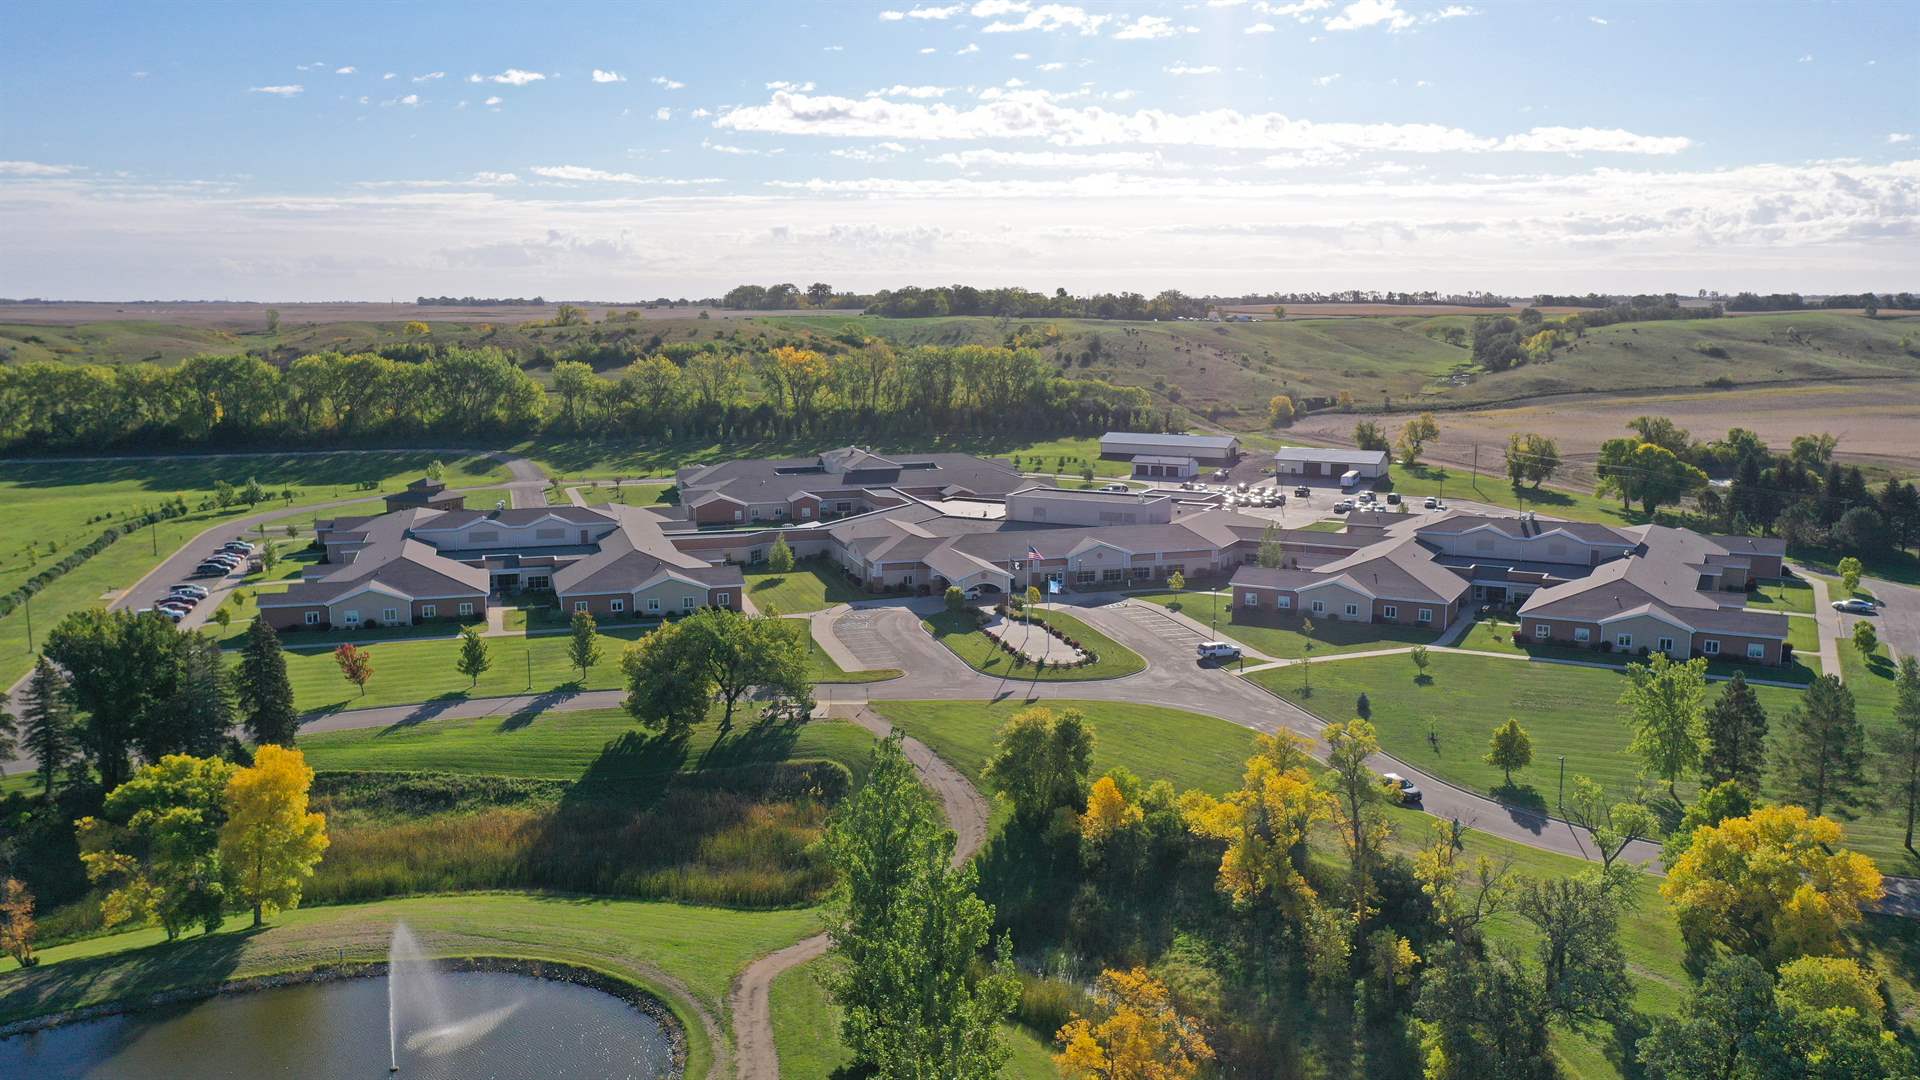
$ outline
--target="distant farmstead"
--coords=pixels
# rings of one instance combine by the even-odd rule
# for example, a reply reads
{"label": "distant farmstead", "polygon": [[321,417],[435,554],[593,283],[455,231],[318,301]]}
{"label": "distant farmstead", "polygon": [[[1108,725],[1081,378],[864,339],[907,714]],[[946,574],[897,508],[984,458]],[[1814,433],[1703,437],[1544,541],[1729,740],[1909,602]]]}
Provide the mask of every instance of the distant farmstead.
{"label": "distant farmstead", "polygon": [[1102,459],[1130,461],[1134,477],[1145,479],[1187,479],[1199,473],[1203,467],[1223,467],[1233,465],[1240,456],[1238,439],[1231,436],[1207,436],[1180,434],[1109,432],[1102,436],[1100,443]]}

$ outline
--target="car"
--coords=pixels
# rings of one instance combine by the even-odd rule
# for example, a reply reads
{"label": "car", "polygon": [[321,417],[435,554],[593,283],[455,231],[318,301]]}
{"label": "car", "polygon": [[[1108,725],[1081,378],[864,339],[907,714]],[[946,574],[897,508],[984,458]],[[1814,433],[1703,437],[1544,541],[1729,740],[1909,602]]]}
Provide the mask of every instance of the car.
{"label": "car", "polygon": [[1295,488],[1293,493],[1295,497],[1302,498],[1310,498],[1312,493],[1311,488],[1303,485]]}
{"label": "car", "polygon": [[1878,613],[1878,607],[1874,602],[1856,597],[1832,602],[1833,609],[1839,612],[1866,615],[1874,615]]}
{"label": "car", "polygon": [[1226,663],[1241,657],[1241,648],[1229,642],[1215,641],[1204,641],[1196,644],[1196,651],[1201,662]]}
{"label": "car", "polygon": [[1364,491],[1359,494],[1358,498],[1361,503],[1372,503],[1375,499],[1375,494],[1371,491]]}
{"label": "car", "polygon": [[1424,501],[1424,508],[1429,509],[1435,509],[1439,507],[1439,501],[1434,497],[1427,497]]}
{"label": "car", "polygon": [[163,600],[155,604],[155,608],[161,612],[182,617],[189,613],[191,609],[185,605]]}
{"label": "car", "polygon": [[183,594],[192,596],[198,599],[206,599],[210,594],[209,590],[201,586],[185,583],[179,583],[172,586],[169,591],[170,594]]}
{"label": "car", "polygon": [[1354,509],[1354,503],[1350,500],[1340,500],[1334,504],[1332,508],[1335,513],[1348,513]]}
{"label": "car", "polygon": [[1250,490],[1250,486],[1248,482],[1243,482],[1238,483],[1237,491],[1241,493],[1245,493]]}
{"label": "car", "polygon": [[1106,492],[1128,493],[1132,490],[1127,484],[1115,482],[1103,485],[1100,490]]}
{"label": "car", "polygon": [[156,606],[176,606],[190,610],[199,603],[199,599],[188,594],[174,593],[168,595],[160,600],[156,601]]}
{"label": "car", "polygon": [[1386,496],[1386,502],[1390,505],[1398,505],[1402,503],[1401,496],[1396,492],[1389,492]]}
{"label": "car", "polygon": [[1264,499],[1264,505],[1271,507],[1284,506],[1286,499],[1285,495],[1275,491],[1267,494]]}
{"label": "car", "polygon": [[144,608],[137,611],[135,615],[142,615],[151,613],[158,614],[168,619],[172,622],[177,623],[184,617],[184,613],[164,608]]}
{"label": "car", "polygon": [[1394,797],[1403,805],[1422,802],[1423,794],[1420,788],[1399,774],[1389,772],[1382,774],[1382,779],[1387,782]]}
{"label": "car", "polygon": [[243,553],[250,553],[255,549],[252,543],[242,540],[236,539],[226,542],[223,546],[224,549],[237,551]]}

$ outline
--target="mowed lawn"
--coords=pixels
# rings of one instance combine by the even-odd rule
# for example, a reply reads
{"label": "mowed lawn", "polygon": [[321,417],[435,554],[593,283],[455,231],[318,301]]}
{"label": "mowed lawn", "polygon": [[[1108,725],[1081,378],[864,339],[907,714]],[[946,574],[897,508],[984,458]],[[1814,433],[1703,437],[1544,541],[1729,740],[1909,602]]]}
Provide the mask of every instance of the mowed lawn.
{"label": "mowed lawn", "polygon": [[643,901],[490,893],[395,899],[371,903],[297,909],[274,916],[263,930],[251,931],[249,915],[234,915],[213,935],[194,932],[169,944],[158,927],[108,935],[42,950],[40,966],[21,973],[10,959],[0,959],[0,1022],[98,1003],[141,998],[167,990],[302,970],[329,963],[384,962],[394,925],[403,920],[434,957],[488,956],[557,961],[592,968],[655,991],[672,1008],[689,1038],[688,1077],[707,1077],[714,1049],[694,1008],[657,979],[660,973],[684,985],[702,1011],[719,1019],[731,979],[752,959],[811,934],[819,925],[817,909],[745,911]]}
{"label": "mowed lawn", "polygon": [[605,486],[584,486],[580,488],[581,499],[588,505],[600,505],[615,503],[624,505],[643,506],[667,502],[664,495],[674,486],[668,483],[630,484],[615,484],[610,482]]}
{"label": "mowed lawn", "polygon": [[424,719],[383,727],[303,734],[296,740],[311,766],[321,772],[440,772],[562,780],[655,781],[678,772],[792,760],[833,760],[845,765],[857,776],[864,773],[873,739],[865,730],[845,721],[821,721],[774,728],[757,726],[757,710],[747,704],[736,710],[734,729],[721,736],[718,709],[677,745],[655,737],[623,710],[538,711],[456,719]]}
{"label": "mowed lawn", "polygon": [[[568,657],[570,634],[546,633],[530,636],[514,634],[485,638],[492,666],[475,681],[456,670],[462,642],[456,637],[375,642],[366,645],[374,672],[363,693],[343,678],[332,651],[335,646],[303,647],[298,633],[286,636],[288,668],[297,706],[302,712],[364,708],[462,698],[505,696],[576,689],[593,690],[616,689],[625,686],[620,660],[622,649],[654,628],[643,624],[601,625],[601,658],[583,681]],[[808,634],[810,672],[815,682],[871,682],[899,676],[893,669],[845,673],[812,639],[806,622],[792,619],[794,632]]]}
{"label": "mowed lawn", "polygon": [[[1479,620],[1457,644],[1459,648],[1506,655],[1521,654],[1532,657],[1620,667],[1645,660],[1635,652],[1604,651],[1567,644],[1544,644],[1516,637],[1518,623],[1490,618]],[[1719,659],[1710,660],[1707,671],[1711,677],[1724,678],[1738,672],[1751,681],[1756,679],[1805,685],[1818,675],[1818,630],[1812,619],[1789,617],[1788,640],[1793,646],[1793,655],[1787,664],[1774,666]]]}
{"label": "mowed lawn", "polygon": [[1080,643],[1081,649],[1094,655],[1094,662],[1083,667],[1039,670],[1032,662],[1017,662],[986,633],[978,629],[970,613],[939,612],[922,622],[932,636],[970,666],[984,673],[1016,680],[1077,681],[1117,678],[1143,671],[1146,663],[1140,656],[1078,619],[1057,610],[1043,613],[1043,619],[1062,633]]}
{"label": "mowed lawn", "polygon": [[808,613],[872,597],[849,581],[838,566],[821,558],[801,560],[787,573],[774,573],[763,568],[745,572],[746,594],[762,613],[772,609],[783,615]]}
{"label": "mowed lawn", "polygon": [[1322,656],[1433,643],[1442,633],[1413,626],[1335,621],[1330,618],[1314,620],[1311,654],[1304,652],[1309,637],[1302,630],[1303,619],[1285,618],[1273,625],[1231,622],[1231,596],[1226,593],[1163,593],[1140,594],[1132,598],[1160,605],[1206,625],[1217,626],[1217,633],[1277,659],[1297,659],[1305,655]]}
{"label": "mowed lawn", "polygon": [[1762,584],[1754,591],[1747,594],[1747,606],[1754,609],[1784,612],[1813,613],[1814,602],[1812,589],[1800,578],[1788,579],[1770,579]]}

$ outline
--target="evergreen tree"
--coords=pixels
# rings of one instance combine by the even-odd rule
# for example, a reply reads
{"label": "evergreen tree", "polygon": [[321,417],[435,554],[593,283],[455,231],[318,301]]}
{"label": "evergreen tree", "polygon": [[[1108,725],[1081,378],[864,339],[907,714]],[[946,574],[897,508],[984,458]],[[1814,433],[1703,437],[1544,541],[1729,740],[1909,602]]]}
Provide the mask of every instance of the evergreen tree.
{"label": "evergreen tree", "polygon": [[260,745],[292,746],[299,721],[282,646],[276,632],[262,616],[256,616],[248,631],[241,653],[241,660],[233,675],[234,692],[243,723],[254,742]]}
{"label": "evergreen tree", "polygon": [[1816,817],[1829,807],[1850,808],[1859,805],[1864,784],[1864,733],[1857,717],[1853,694],[1833,675],[1815,678],[1801,699],[1787,714],[1778,778],[1791,799],[1806,805]]}
{"label": "evergreen tree", "polygon": [[69,685],[61,672],[43,656],[37,659],[27,687],[22,711],[25,747],[34,756],[43,787],[43,799],[52,802],[56,775],[75,761],[80,754],[79,735],[74,718]]}
{"label": "evergreen tree", "polygon": [[1730,780],[1738,781],[1752,791],[1758,791],[1764,770],[1768,727],[1768,718],[1755,693],[1746,683],[1742,673],[1736,672],[1706,712],[1707,751],[1702,764],[1702,773],[1714,784]]}
{"label": "evergreen tree", "polygon": [[1905,815],[1904,845],[1910,852],[1914,850],[1913,842],[1916,814],[1920,812],[1920,660],[1909,654],[1902,658],[1895,684],[1895,700],[1892,726],[1880,734],[1883,775],[1886,784],[1896,794]]}

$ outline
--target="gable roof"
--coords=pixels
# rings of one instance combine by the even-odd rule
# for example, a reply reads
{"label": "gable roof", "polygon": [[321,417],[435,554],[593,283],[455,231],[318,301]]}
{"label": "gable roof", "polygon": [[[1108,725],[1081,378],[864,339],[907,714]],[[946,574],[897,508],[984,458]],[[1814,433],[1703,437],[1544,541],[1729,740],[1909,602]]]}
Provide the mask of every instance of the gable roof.
{"label": "gable roof", "polygon": [[1325,582],[1344,581],[1360,591],[1377,598],[1451,603],[1471,587],[1467,580],[1433,561],[1431,553],[1409,537],[1384,540],[1317,567],[1312,571]]}

